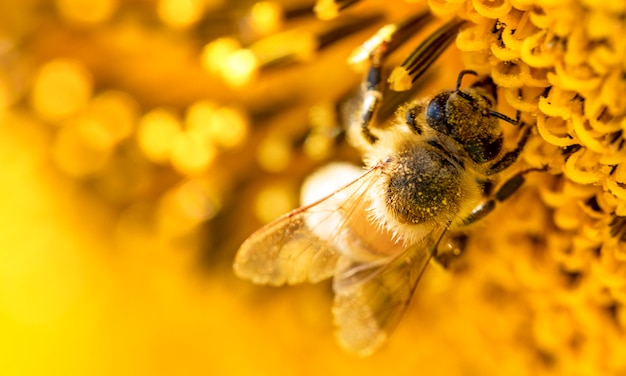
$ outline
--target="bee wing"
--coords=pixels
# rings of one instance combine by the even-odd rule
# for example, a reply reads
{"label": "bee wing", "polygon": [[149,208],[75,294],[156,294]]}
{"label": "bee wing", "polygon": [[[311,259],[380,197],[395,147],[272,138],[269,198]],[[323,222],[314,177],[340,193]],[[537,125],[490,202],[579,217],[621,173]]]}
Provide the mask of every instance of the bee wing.
{"label": "bee wing", "polygon": [[333,312],[339,342],[346,350],[361,356],[367,356],[380,347],[397,325],[408,306],[414,290],[430,259],[437,244],[446,230],[446,226],[437,225],[420,241],[399,255],[385,261],[360,263],[343,256],[339,259],[333,283],[335,293]]}
{"label": "bee wing", "polygon": [[349,227],[349,221],[355,212],[364,210],[364,196],[379,175],[380,165],[376,165],[355,180],[327,196],[309,205],[300,208],[270,223],[253,234],[242,244],[235,258],[234,269],[238,276],[251,280],[255,283],[272,285],[293,284],[306,281],[315,282],[331,277],[335,271],[340,252],[336,247],[342,242],[336,240],[345,233],[344,229]]}

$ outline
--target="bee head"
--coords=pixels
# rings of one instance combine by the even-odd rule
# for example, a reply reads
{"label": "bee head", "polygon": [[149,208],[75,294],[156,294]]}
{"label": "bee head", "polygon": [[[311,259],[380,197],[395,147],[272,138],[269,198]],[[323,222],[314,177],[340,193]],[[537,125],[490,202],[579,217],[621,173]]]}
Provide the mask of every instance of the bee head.
{"label": "bee head", "polygon": [[426,121],[429,127],[457,141],[464,149],[473,161],[480,164],[491,161],[501,152],[503,140],[502,132],[497,119],[509,119],[492,110],[495,90],[490,80],[484,81],[463,91],[458,88],[462,75],[469,72],[463,71],[459,76],[457,87],[454,91],[445,91],[433,97],[426,107]]}

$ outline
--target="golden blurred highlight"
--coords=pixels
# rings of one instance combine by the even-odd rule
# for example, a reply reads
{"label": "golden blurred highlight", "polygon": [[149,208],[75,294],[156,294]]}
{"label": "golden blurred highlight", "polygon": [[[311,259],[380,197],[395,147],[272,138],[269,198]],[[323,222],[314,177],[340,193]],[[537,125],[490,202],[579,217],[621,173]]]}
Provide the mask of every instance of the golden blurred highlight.
{"label": "golden blurred highlight", "polygon": [[88,71],[80,62],[66,59],[59,59],[50,62],[41,67],[37,73],[35,79],[34,87],[31,96],[31,102],[34,109],[41,116],[45,119],[52,120],[60,120],[76,112],[86,105],[92,94],[93,87],[91,75]]}
{"label": "golden blurred highlight", "polygon": [[265,170],[269,172],[279,172],[286,169],[291,159],[291,149],[286,139],[278,135],[268,135],[260,144],[256,152],[258,164]]}
{"label": "golden blurred highlight", "polygon": [[86,24],[96,24],[104,22],[108,20],[116,10],[118,4],[118,0],[56,0],[56,4],[60,15],[70,22]]}
{"label": "golden blurred highlight", "polygon": [[277,32],[282,25],[282,7],[278,2],[262,1],[254,4],[251,9],[250,14],[250,25],[251,23],[255,35],[264,36]]}
{"label": "golden blurred highlight", "polygon": [[131,95],[120,91],[109,90],[103,92],[94,98],[89,105],[87,111],[89,111],[95,120],[99,122],[98,126],[102,128],[103,132],[108,134],[113,143],[116,144],[126,139],[134,134],[134,130],[139,114],[139,110],[138,105]]}
{"label": "golden blurred highlight", "polygon": [[174,28],[187,28],[199,21],[203,14],[204,10],[204,0],[158,0],[157,11],[159,16],[165,23]]}
{"label": "golden blurred highlight", "polygon": [[254,212],[257,219],[263,223],[267,223],[292,210],[295,209],[298,204],[298,199],[292,184],[282,182],[277,182],[263,187],[258,193],[254,203]]}
{"label": "golden blurred highlight", "polygon": [[318,17],[323,20],[330,20],[335,18],[339,15],[340,7],[337,0],[317,0],[314,9]]}
{"label": "golden blurred highlight", "polygon": [[201,61],[204,68],[208,71],[214,74],[219,74],[223,71],[228,68],[227,61],[228,56],[239,50],[243,46],[234,38],[223,37],[212,41],[204,46],[201,57]]}
{"label": "golden blurred highlight", "polygon": [[249,121],[244,113],[240,110],[232,108],[222,107],[217,110],[213,120],[210,124],[210,133],[217,144],[225,148],[234,148],[242,144],[243,144],[249,133]]}
{"label": "golden blurred highlight", "polygon": [[163,163],[169,160],[174,144],[174,140],[177,140],[182,131],[182,125],[180,120],[172,112],[165,109],[154,109],[142,117],[139,123],[137,139],[139,146],[148,158],[153,161],[159,163]]}
{"label": "golden blurred highlight", "polygon": [[222,77],[229,86],[237,88],[250,83],[254,78],[257,72],[258,66],[257,59],[253,52],[247,49],[240,49],[228,55],[223,66]]}
{"label": "golden blurred highlight", "polygon": [[171,158],[171,162],[175,169],[184,175],[195,176],[205,172],[216,157],[217,151],[213,145],[207,142],[193,133],[186,132],[178,134],[173,143]]}
{"label": "golden blurred highlight", "polygon": [[215,104],[204,101],[200,101],[191,105],[188,109],[186,119],[186,126],[189,132],[197,135],[209,143],[229,149],[237,146],[244,142],[248,134],[249,121],[244,113],[240,110],[224,106],[219,107]]}
{"label": "golden blurred highlight", "polygon": [[307,156],[314,160],[322,160],[329,157],[333,150],[334,145],[336,141],[336,137],[341,131],[341,126],[338,121],[334,103],[323,102],[311,107],[309,111],[309,118],[311,125],[311,130],[304,143],[303,149]]}

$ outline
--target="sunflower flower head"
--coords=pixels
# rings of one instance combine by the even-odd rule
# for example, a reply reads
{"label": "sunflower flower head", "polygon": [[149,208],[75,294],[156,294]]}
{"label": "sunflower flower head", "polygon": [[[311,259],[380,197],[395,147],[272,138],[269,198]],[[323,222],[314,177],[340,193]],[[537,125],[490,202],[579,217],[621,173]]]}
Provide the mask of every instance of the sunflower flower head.
{"label": "sunflower flower head", "polygon": [[[584,1],[428,1],[432,12],[445,17],[458,16],[472,23],[459,33],[456,46],[462,51],[466,67],[491,75],[506,103],[522,114],[522,120],[536,125],[536,136],[529,143],[523,160],[533,166],[547,166],[553,177],[541,182],[537,189],[551,219],[551,230],[544,229],[548,258],[566,279],[552,285],[554,301],[540,304],[533,298],[528,302],[536,308],[535,341],[540,352],[551,361],[562,365],[559,353],[575,357],[580,351],[588,356],[595,351],[597,365],[585,364],[587,372],[608,372],[610,368],[624,370],[624,364],[616,359],[625,356],[618,335],[606,334],[624,326],[626,275],[626,246],[623,226],[625,213],[623,163],[626,159],[623,134],[626,124],[626,104],[623,94],[626,88],[625,4],[618,1],[599,3]],[[521,227],[529,230],[542,221],[520,208],[522,219]],[[610,350],[605,354],[613,366],[599,369],[600,349],[590,350],[596,346]],[[569,338],[569,342],[559,344],[554,338]]]}

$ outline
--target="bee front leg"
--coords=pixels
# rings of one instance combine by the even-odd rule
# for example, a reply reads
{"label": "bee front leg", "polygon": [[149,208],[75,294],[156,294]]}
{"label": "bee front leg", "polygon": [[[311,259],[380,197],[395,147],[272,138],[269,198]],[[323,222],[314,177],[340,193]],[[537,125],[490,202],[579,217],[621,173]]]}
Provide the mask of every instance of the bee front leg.
{"label": "bee front leg", "polygon": [[[374,37],[367,41],[355,51],[349,60],[353,62],[361,62],[366,55],[370,65],[361,86],[359,111],[354,111],[349,118],[349,124],[360,125],[361,134],[370,145],[376,144],[378,137],[371,133],[371,125],[382,102],[384,87],[383,63],[386,57],[412,36],[430,20],[432,16],[425,10],[398,23],[386,25],[378,31]],[[408,90],[423,74],[445,50],[455,38],[460,27],[464,24],[463,20],[454,19],[449,21],[433,33],[411,53],[401,66],[396,67],[389,80],[393,90],[398,91]]]}
{"label": "bee front leg", "polygon": [[547,168],[529,168],[531,169],[524,170],[514,175],[504,182],[492,196],[478,206],[462,221],[463,225],[469,225],[485,217],[495,209],[497,203],[503,202],[510,197],[522,186],[525,181],[525,175],[530,172],[539,171],[545,171]]}
{"label": "bee front leg", "polygon": [[360,115],[361,130],[362,134],[370,144],[374,144],[379,138],[372,134],[369,127],[378,109],[383,97],[382,84],[382,61],[386,48],[386,44],[381,44],[370,56],[371,65],[363,83],[363,94],[362,105]]}
{"label": "bee front leg", "polygon": [[359,119],[351,119],[350,124],[360,124],[361,133],[369,144],[374,144],[378,138],[370,132],[370,126],[383,98],[383,62],[385,58],[431,20],[432,16],[426,9],[395,24],[389,24],[381,28],[375,35],[354,51],[349,60],[353,63],[362,61],[365,55],[370,65],[362,83],[360,91],[360,111],[356,111],[352,116]]}
{"label": "bee front leg", "polygon": [[517,145],[513,150],[509,151],[493,163],[485,173],[488,175],[492,175],[500,172],[506,169],[516,162],[524,147],[530,135],[530,127],[526,126],[522,125],[523,128],[522,135]]}

